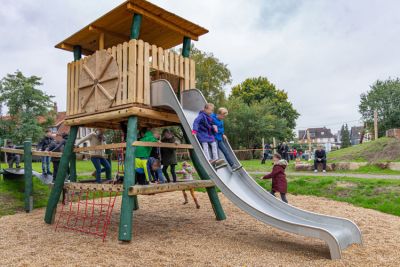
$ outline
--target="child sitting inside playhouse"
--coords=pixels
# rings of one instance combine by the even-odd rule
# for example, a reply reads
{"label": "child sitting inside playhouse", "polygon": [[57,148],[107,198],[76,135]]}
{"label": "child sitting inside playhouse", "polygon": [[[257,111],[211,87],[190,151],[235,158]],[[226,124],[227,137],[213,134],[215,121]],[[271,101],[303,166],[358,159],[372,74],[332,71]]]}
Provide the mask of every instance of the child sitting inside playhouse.
{"label": "child sitting inside playhouse", "polygon": [[135,165],[136,179],[138,184],[143,185],[151,183],[149,182],[158,183],[165,183],[165,180],[162,173],[160,160],[152,157],[148,158],[150,159],[141,159],[137,158],[135,161]]}
{"label": "child sitting inside playhouse", "polygon": [[273,159],[274,165],[271,173],[268,174],[263,177],[263,179],[268,179],[272,178],[272,189],[270,193],[275,196],[275,193],[279,191],[281,198],[283,202],[288,203],[287,198],[286,200],[287,186],[287,182],[285,173],[285,169],[288,165],[287,161],[281,158],[281,155],[277,153],[273,155]]}
{"label": "child sitting inside playhouse", "polygon": [[[194,180],[193,177],[194,170],[191,166],[190,164],[185,161],[185,162],[182,163],[182,170],[175,172],[178,174],[182,174],[185,181],[189,181]],[[200,206],[197,199],[195,195],[194,189],[190,189],[190,192],[193,199],[196,205],[196,208],[199,209],[200,207]],[[182,191],[184,198],[184,205],[188,203],[188,197],[185,191],[185,190]]]}
{"label": "child sitting inside playhouse", "polygon": [[[218,150],[216,141],[214,136],[215,130],[213,126],[213,120],[211,115],[214,111],[214,105],[211,103],[207,103],[202,111],[199,112],[198,117],[194,121],[192,134],[195,135],[202,146],[205,155],[212,165],[219,165],[224,163],[224,161],[218,158]],[[212,156],[210,156],[209,151],[209,145],[211,145]]]}

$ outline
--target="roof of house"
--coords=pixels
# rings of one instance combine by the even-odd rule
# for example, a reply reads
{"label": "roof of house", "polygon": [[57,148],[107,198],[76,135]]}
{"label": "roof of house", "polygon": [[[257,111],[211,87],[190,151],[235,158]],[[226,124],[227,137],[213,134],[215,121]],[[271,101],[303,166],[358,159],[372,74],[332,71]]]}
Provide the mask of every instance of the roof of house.
{"label": "roof of house", "polygon": [[311,132],[310,133],[310,138],[314,139],[321,138],[334,138],[334,136],[331,131],[332,130],[325,127],[321,127],[323,128],[309,128],[306,130],[300,130],[299,133],[299,140],[306,140],[307,138],[307,131]]}
{"label": "roof of house", "polygon": [[104,33],[104,48],[106,49],[129,40],[133,14],[142,14],[142,19],[139,39],[154,45],[167,49],[174,47],[182,43],[184,35],[198,41],[198,37],[208,32],[208,30],[161,8],[145,0],[128,0],[91,23],[66,39],[57,44],[56,48],[72,51],[75,45],[80,45],[82,48],[82,54],[89,55],[93,53],[99,48],[99,39],[100,33]]}

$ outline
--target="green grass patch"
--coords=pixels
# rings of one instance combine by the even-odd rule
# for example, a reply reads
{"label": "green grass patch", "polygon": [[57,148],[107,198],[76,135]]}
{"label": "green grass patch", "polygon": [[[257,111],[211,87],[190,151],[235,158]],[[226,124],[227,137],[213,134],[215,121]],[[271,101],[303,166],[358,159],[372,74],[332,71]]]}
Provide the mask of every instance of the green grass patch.
{"label": "green grass patch", "polygon": [[[24,180],[0,180],[0,216],[15,214],[17,212],[24,210]],[[36,178],[33,178],[33,190],[34,208],[38,208],[46,206],[48,197],[50,192],[49,187]]]}
{"label": "green grass patch", "polygon": [[377,162],[396,161],[400,161],[400,140],[393,138],[383,137],[376,140],[365,143],[334,151],[328,153],[328,161],[331,162],[349,161],[356,162]]}
{"label": "green grass patch", "polygon": [[[296,195],[309,195],[328,198],[338,201],[350,203],[356,206],[377,210],[386,213],[400,216],[400,180],[378,179],[368,179],[337,177],[328,177],[324,176],[318,177],[307,177],[309,176],[293,177],[288,177],[288,193]],[[271,187],[271,180],[260,180],[261,176],[257,176],[257,182],[263,187],[269,191]]]}

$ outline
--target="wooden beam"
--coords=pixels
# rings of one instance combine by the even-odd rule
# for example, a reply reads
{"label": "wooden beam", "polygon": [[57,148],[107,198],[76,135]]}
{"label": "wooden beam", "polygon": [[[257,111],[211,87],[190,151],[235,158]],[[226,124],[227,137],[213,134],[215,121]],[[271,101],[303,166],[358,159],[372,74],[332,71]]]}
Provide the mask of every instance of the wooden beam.
{"label": "wooden beam", "polygon": [[124,41],[130,40],[129,39],[129,35],[126,35],[118,33],[104,29],[103,28],[92,25],[90,25],[88,29],[91,31],[99,33],[103,33],[107,35],[109,35],[120,39]]}
{"label": "wooden beam", "polygon": [[179,119],[176,114],[169,113],[165,112],[152,110],[144,108],[138,107],[130,107],[132,108],[127,108],[119,110],[85,116],[65,120],[65,125],[71,126],[76,125],[83,125],[91,123],[98,122],[113,120],[121,118],[126,118],[130,116],[134,116],[147,118],[177,123],[180,123]]}
{"label": "wooden beam", "polygon": [[[67,50],[72,52],[74,50],[73,45],[65,43],[62,43],[60,46],[61,49]],[[82,47],[82,53],[85,55],[90,55],[94,53],[95,52],[90,50],[84,49]]]}
{"label": "wooden beam", "polygon": [[104,32],[101,32],[99,35],[99,50],[103,50],[105,46],[105,36]]}
{"label": "wooden beam", "polygon": [[115,184],[117,185],[111,184],[99,184],[81,183],[68,183],[64,184],[64,189],[71,190],[75,190],[94,191],[113,192],[122,192],[123,190],[123,185],[121,184]]}
{"label": "wooden beam", "polygon": [[72,151],[77,152],[92,151],[108,149],[124,148],[126,147],[126,143],[116,143],[112,144],[107,144],[95,146],[83,147],[76,148]]}
{"label": "wooden beam", "polygon": [[173,23],[170,22],[157,16],[138,6],[132,3],[127,3],[127,7],[128,11],[135,13],[138,13],[155,22],[183,35],[189,37],[193,40],[198,40],[198,36],[189,31],[184,30],[183,28],[179,27]]}
{"label": "wooden beam", "polygon": [[193,146],[189,144],[182,144],[170,143],[166,143],[148,142],[136,141],[132,143],[132,146],[152,147],[168,148],[183,149],[193,149]]}
{"label": "wooden beam", "polygon": [[129,195],[133,196],[134,195],[145,195],[177,191],[187,190],[197,188],[206,188],[215,186],[214,182],[210,180],[192,180],[194,181],[189,181],[173,183],[156,184],[144,185],[137,185],[129,187]]}
{"label": "wooden beam", "polygon": [[[57,158],[61,157],[62,153],[58,152],[39,151],[38,151],[32,151],[32,153],[30,154],[37,156],[44,156],[57,157]],[[8,148],[1,147],[0,149],[2,152],[18,154],[24,154],[24,150],[20,149],[16,149]]]}

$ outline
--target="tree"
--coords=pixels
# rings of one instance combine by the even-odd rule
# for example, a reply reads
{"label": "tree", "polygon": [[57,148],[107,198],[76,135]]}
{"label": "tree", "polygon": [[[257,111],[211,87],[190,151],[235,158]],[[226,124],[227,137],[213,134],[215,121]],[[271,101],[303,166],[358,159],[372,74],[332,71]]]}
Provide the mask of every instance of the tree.
{"label": "tree", "polygon": [[291,129],[287,125],[287,121],[282,118],[278,118],[273,112],[274,107],[268,104],[266,99],[265,100],[248,105],[240,98],[231,98],[225,103],[230,112],[226,119],[225,130],[232,146],[236,148],[242,147],[246,148],[250,148],[257,144],[261,144],[261,138],[264,137],[271,141],[273,136],[282,140],[292,133]]}
{"label": "tree", "polygon": [[350,134],[347,124],[343,125],[342,124],[341,131],[341,148],[351,147]]}
{"label": "tree", "polygon": [[248,105],[262,101],[267,101],[264,103],[273,107],[271,111],[273,115],[286,120],[289,128],[293,130],[296,125],[296,120],[299,116],[299,114],[294,108],[292,104],[288,100],[287,93],[282,90],[277,89],[274,84],[270,83],[267,78],[263,77],[259,77],[255,78],[249,78],[240,84],[233,87],[232,90],[231,97],[239,97]]}
{"label": "tree", "polygon": [[17,143],[22,143],[26,138],[30,138],[34,141],[37,141],[43,134],[44,129],[53,123],[54,114],[53,103],[51,100],[52,96],[47,95],[47,94],[36,87],[42,85],[40,77],[35,76],[25,77],[21,71],[17,71],[13,74],[9,74],[0,81],[0,103],[4,103],[8,109],[9,117],[5,118],[2,117],[2,125],[5,125],[5,128],[2,127],[3,138],[12,138]]}
{"label": "tree", "polygon": [[390,78],[384,81],[377,80],[370,88],[369,92],[361,94],[361,101],[359,105],[359,110],[370,131],[373,132],[374,111],[376,110],[378,114],[378,135],[381,136],[385,135],[386,130],[400,127],[400,78],[390,79]]}
{"label": "tree", "polygon": [[224,102],[225,98],[224,86],[225,86],[231,83],[231,75],[230,71],[227,67],[227,65],[223,63],[211,53],[204,52],[192,46],[192,50],[191,57],[195,62],[196,68],[196,86],[203,94],[208,101],[214,103],[217,107]]}

